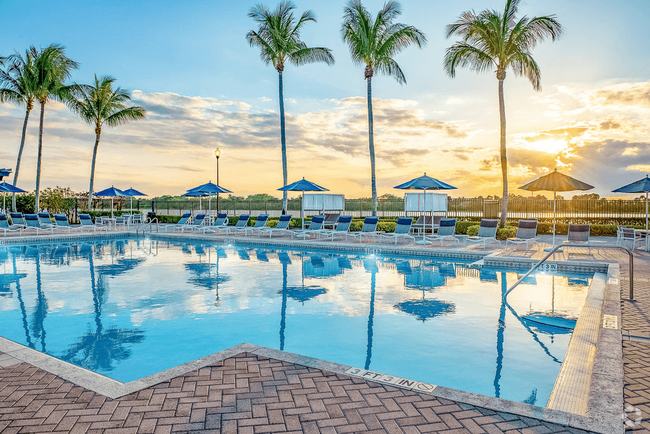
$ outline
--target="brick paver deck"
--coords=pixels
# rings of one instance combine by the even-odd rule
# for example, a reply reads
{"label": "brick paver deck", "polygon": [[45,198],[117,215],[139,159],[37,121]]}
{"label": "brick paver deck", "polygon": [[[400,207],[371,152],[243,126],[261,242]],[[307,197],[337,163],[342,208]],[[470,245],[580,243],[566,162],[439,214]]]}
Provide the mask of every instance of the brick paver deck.
{"label": "brick paver deck", "polygon": [[185,432],[208,433],[366,433],[515,434],[551,433],[574,434],[585,432],[506,413],[500,413],[351,377],[244,353],[113,401],[25,363],[16,364],[0,370],[0,430],[3,434],[49,432],[124,434]]}

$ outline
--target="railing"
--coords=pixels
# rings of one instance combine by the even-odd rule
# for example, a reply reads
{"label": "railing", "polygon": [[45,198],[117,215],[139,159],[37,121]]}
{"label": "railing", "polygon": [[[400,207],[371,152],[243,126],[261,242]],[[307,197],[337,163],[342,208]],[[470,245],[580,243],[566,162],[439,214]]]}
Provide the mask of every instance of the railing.
{"label": "railing", "polygon": [[619,249],[627,251],[629,258],[629,300],[634,302],[634,274],[633,259],[634,259],[632,250],[624,246],[602,245],[574,244],[566,243],[554,247],[548,254],[532,267],[529,271],[507,290],[503,297],[507,302],[507,296],[522,282],[537,269],[552,255],[559,249],[563,247],[595,247],[601,249],[603,248],[608,249]]}

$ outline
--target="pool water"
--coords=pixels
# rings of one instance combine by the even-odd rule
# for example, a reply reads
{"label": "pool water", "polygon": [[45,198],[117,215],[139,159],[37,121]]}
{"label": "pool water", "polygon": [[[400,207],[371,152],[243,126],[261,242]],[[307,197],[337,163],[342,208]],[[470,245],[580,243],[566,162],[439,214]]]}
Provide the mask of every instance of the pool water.
{"label": "pool water", "polygon": [[532,275],[510,295],[506,306],[500,294],[520,277],[516,271],[475,267],[468,262],[422,258],[245,247],[202,242],[127,238],[62,244],[0,245],[0,336],[126,383],[245,342],[438,385],[544,406],[550,394],[571,337],[571,332],[524,321],[521,316],[535,311],[576,318],[582,308],[591,278],[587,275]]}

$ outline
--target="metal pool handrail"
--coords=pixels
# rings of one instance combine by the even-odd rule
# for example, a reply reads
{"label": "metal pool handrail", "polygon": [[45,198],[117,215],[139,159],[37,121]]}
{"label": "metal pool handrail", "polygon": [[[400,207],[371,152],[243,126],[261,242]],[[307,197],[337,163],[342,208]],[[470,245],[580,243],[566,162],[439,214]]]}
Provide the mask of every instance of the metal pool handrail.
{"label": "metal pool handrail", "polygon": [[531,274],[554,253],[561,247],[591,247],[615,249],[621,249],[627,251],[629,258],[629,272],[630,276],[629,281],[629,300],[634,302],[634,283],[633,252],[628,247],[622,246],[604,245],[592,246],[584,244],[562,244],[557,246],[556,246],[542,259],[530,269],[527,273],[508,289],[504,295],[504,299],[525,279]]}

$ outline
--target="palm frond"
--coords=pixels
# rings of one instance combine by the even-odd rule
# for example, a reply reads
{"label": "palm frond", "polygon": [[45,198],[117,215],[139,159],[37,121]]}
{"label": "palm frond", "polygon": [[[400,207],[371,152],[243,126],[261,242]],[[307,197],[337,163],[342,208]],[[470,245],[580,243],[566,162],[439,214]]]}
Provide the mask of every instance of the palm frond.
{"label": "palm frond", "polygon": [[443,63],[445,71],[451,78],[455,77],[457,67],[467,67],[477,72],[485,72],[496,66],[494,58],[484,51],[465,42],[460,41],[455,43],[450,47],[446,51]]}
{"label": "palm frond", "polygon": [[105,123],[107,125],[113,127],[121,125],[130,121],[144,119],[146,111],[143,107],[134,106],[119,111],[112,114],[106,118]]}
{"label": "palm frond", "polygon": [[330,49],[319,47],[306,47],[290,53],[289,58],[290,61],[297,66],[311,63],[322,62],[328,65],[334,65],[335,61]]}
{"label": "palm frond", "polygon": [[510,60],[509,58],[509,63],[515,75],[527,77],[536,91],[541,91],[541,72],[538,65],[530,53],[520,51],[514,54]]}
{"label": "palm frond", "polygon": [[399,84],[406,84],[406,79],[404,74],[400,67],[395,60],[389,57],[380,58],[375,65],[375,69],[378,73],[383,74],[396,79]]}

